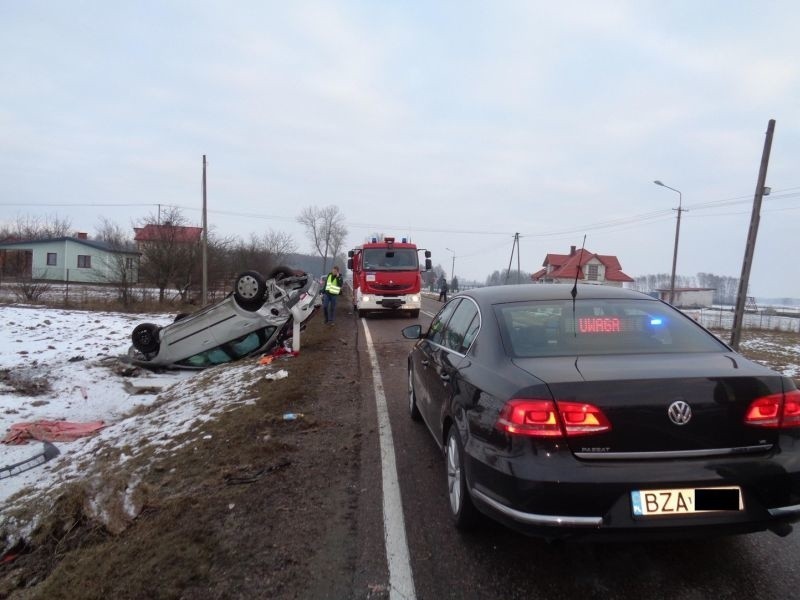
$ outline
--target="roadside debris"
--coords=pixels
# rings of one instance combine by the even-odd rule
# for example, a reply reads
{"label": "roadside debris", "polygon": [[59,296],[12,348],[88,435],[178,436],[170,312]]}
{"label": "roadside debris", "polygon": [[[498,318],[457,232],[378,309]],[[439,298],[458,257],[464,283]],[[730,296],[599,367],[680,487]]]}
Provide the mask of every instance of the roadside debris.
{"label": "roadside debris", "polygon": [[276,372],[267,373],[265,377],[268,380],[273,381],[283,379],[289,376],[288,371],[282,369]]}
{"label": "roadside debris", "polygon": [[52,444],[48,442],[43,442],[43,451],[27,459],[11,465],[0,467],[0,479],[8,478],[38,466],[59,455],[60,451]]}
{"label": "roadside debris", "polygon": [[62,441],[69,442],[93,434],[105,427],[105,421],[98,421],[82,423],[63,421],[53,421],[40,420],[32,422],[13,424],[9,432],[0,442],[11,445],[26,444],[32,439],[48,442]]}
{"label": "roadside debris", "polygon": [[282,418],[285,421],[293,421],[304,417],[304,413],[285,413]]}

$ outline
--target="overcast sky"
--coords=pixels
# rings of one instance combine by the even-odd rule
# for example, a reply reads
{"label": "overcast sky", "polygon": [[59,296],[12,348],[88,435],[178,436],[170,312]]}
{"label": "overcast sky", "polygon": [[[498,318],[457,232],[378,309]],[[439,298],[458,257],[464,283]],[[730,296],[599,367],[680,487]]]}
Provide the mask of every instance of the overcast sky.
{"label": "overcast sky", "polygon": [[519,231],[522,269],[535,272],[548,252],[565,253],[587,235],[587,250],[617,255],[629,276],[670,271],[678,194],[652,183],[656,178],[684,193],[678,272],[739,276],[767,121],[777,119],[768,181],[774,193],[765,199],[751,279],[751,295],[800,297],[796,247],[800,229],[800,4],[793,2],[394,2],[6,1],[0,3],[0,221],[23,215],[55,215],[70,219],[75,230],[94,232],[103,216],[126,227],[157,212],[156,204],[181,206],[190,221],[200,224],[202,154],[208,155],[209,222],[216,233],[244,236],[270,229],[292,232],[303,252],[311,248],[295,219],[303,206],[337,204],[346,216],[351,247],[375,231],[411,237],[450,272],[453,253],[458,277],[483,280],[491,271],[508,266],[514,233]]}

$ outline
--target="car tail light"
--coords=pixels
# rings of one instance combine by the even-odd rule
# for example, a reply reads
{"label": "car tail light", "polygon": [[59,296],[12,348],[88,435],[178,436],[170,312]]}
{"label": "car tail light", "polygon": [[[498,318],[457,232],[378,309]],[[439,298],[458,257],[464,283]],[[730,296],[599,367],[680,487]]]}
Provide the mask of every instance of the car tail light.
{"label": "car tail light", "polygon": [[539,437],[568,437],[605,432],[611,430],[611,424],[600,409],[590,404],[574,402],[569,402],[534,399],[513,399],[506,403],[498,418],[497,424],[500,429],[511,434]]}
{"label": "car tail light", "polygon": [[565,402],[559,401],[557,403],[561,417],[563,420],[567,436],[587,435],[609,431],[611,430],[611,424],[600,409],[590,404],[574,402]]}
{"label": "car tail light", "polygon": [[769,428],[783,428],[800,427],[800,390],[793,390],[782,394],[774,394],[758,398],[751,403],[745,415],[744,423],[747,425]]}

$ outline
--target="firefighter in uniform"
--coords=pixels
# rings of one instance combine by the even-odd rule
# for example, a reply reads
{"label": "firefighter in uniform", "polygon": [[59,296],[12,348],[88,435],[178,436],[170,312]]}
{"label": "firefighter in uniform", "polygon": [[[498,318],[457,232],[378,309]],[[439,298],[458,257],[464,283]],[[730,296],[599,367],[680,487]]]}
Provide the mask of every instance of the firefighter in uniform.
{"label": "firefighter in uniform", "polygon": [[327,275],[326,282],[323,292],[323,308],[326,324],[333,324],[334,320],[337,296],[341,293],[343,282],[342,277],[337,266],[333,266],[331,272]]}

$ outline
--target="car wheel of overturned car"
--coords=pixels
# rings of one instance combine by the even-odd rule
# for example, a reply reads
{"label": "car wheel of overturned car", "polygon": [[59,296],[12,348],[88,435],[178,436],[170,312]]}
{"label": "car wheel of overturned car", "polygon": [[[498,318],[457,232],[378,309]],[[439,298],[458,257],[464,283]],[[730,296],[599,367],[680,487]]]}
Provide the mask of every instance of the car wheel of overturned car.
{"label": "car wheel of overturned car", "polygon": [[257,271],[247,271],[240,274],[236,279],[234,293],[234,298],[237,304],[245,310],[253,312],[258,310],[265,303],[264,295],[266,291],[266,283],[263,277]]}
{"label": "car wheel of overturned car", "polygon": [[291,268],[284,266],[278,266],[273,269],[269,273],[267,279],[274,279],[277,281],[293,276],[294,272]]}
{"label": "car wheel of overturned car", "polygon": [[413,376],[411,367],[409,364],[408,373],[408,388],[409,412],[412,420],[417,421],[421,420],[421,415],[417,406],[413,380]]}
{"label": "car wheel of overturned car", "polygon": [[467,489],[465,472],[463,466],[463,449],[456,426],[452,425],[448,431],[447,440],[445,451],[446,457],[446,472],[450,510],[457,529],[468,530],[475,526],[478,516]]}
{"label": "car wheel of overturned car", "polygon": [[158,334],[160,327],[151,323],[144,323],[135,327],[132,333],[132,343],[135,349],[144,354],[151,354],[157,352],[159,348],[159,341]]}

